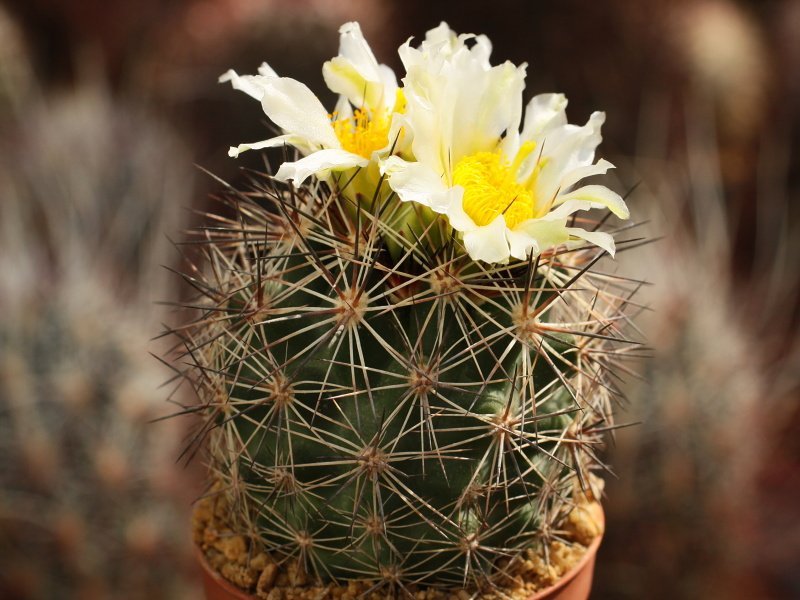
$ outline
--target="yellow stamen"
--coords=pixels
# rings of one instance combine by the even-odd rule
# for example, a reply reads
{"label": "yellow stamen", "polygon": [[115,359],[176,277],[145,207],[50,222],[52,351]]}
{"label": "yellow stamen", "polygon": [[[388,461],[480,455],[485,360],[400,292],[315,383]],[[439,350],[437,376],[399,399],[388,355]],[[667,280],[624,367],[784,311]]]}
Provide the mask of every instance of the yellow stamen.
{"label": "yellow stamen", "polygon": [[332,123],[335,133],[341,144],[343,149],[369,159],[374,151],[384,148],[388,143],[388,138],[390,119],[384,114],[379,113],[370,118],[367,112],[357,108],[351,118],[338,118],[337,113],[331,114]]}
{"label": "yellow stamen", "polygon": [[481,152],[464,157],[457,163],[453,172],[453,183],[464,188],[463,209],[478,226],[485,226],[492,222],[498,215],[503,214],[508,228],[513,229],[520,223],[534,217],[535,204],[533,195],[531,190],[517,182],[515,175],[518,168],[533,149],[533,142],[523,145],[510,166],[500,152]]}

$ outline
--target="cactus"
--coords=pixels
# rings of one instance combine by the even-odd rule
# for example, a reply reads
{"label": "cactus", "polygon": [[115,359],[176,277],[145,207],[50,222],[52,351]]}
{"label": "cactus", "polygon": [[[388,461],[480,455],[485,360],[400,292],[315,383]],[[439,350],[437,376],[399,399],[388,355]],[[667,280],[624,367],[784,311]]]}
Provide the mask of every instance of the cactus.
{"label": "cactus", "polygon": [[611,458],[620,477],[609,488],[608,520],[611,529],[604,550],[605,569],[594,586],[601,596],[618,598],[791,597],[794,548],[790,542],[774,543],[777,535],[783,540],[798,539],[790,512],[774,508],[792,505],[791,453],[782,441],[797,421],[796,397],[800,382],[797,364],[800,342],[794,317],[800,285],[797,222],[792,220],[785,192],[780,192],[780,179],[773,174],[759,183],[770,193],[759,194],[751,231],[737,231],[737,212],[743,209],[723,186],[714,136],[694,129],[686,142],[686,163],[657,162],[650,172],[645,161],[638,167],[653,185],[661,205],[652,209],[652,230],[664,238],[628,262],[630,272],[652,272],[655,285],[641,295],[654,310],[638,324],[653,343],[653,356],[642,380],[626,387],[634,418],[643,423],[618,443]]}
{"label": "cactus", "polygon": [[[213,483],[211,495],[224,499],[226,527],[247,541],[251,557],[263,549],[319,583],[370,581],[364,592],[412,593],[419,585],[487,591],[503,585],[527,550],[564,538],[564,522],[584,494],[599,499],[599,453],[605,433],[613,428],[612,408],[624,362],[636,348],[622,333],[636,285],[596,266],[605,253],[572,235],[609,247],[604,233],[570,229],[566,237],[515,259],[513,247],[505,246],[505,258],[475,260],[479,249],[433,208],[404,200],[398,144],[393,144],[386,163],[344,167],[302,185],[301,169],[314,155],[282,165],[276,176],[255,172],[245,190],[228,185],[219,200],[223,206],[187,241],[200,257],[185,277],[199,294],[188,306],[198,311],[195,320],[174,330],[183,345],[177,361],[202,402],[188,411],[205,417],[190,450],[204,447]],[[354,154],[362,149],[347,136],[374,135],[380,124],[380,103],[366,93],[350,124],[333,121],[342,146]],[[231,71],[222,78],[268,105],[270,86],[294,87],[264,65],[259,76],[241,77]],[[461,163],[474,179],[480,166],[502,169],[488,154]],[[414,104],[408,80],[400,109],[411,119]],[[350,42],[360,34],[350,23],[341,30]],[[329,86],[340,62],[331,61],[325,72]],[[574,222],[597,229],[601,223],[582,217]],[[532,102],[556,104],[563,113],[560,96]],[[230,152],[234,155],[255,145],[241,145]]]}
{"label": "cactus", "polygon": [[[27,306],[4,319],[0,332],[0,447],[4,462],[0,474],[0,555],[0,590],[9,597],[28,598],[174,597],[185,589],[180,564],[185,538],[179,526],[181,510],[172,467],[175,448],[172,436],[148,423],[161,412],[156,391],[165,374],[147,353],[142,321],[123,314],[104,295],[103,287],[84,279],[76,289],[59,289],[44,298],[28,298]],[[113,326],[97,320],[97,315],[113,315]]]}
{"label": "cactus", "polygon": [[149,296],[159,284],[152,261],[159,245],[151,243],[179,210],[153,192],[180,193],[185,182],[155,154],[176,148],[172,137],[140,114],[118,106],[98,87],[84,87],[42,106],[31,102],[20,114],[12,148],[0,147],[2,201],[0,213],[0,403],[0,595],[5,598],[193,598],[194,586],[187,577],[189,541],[185,532],[187,479],[176,466],[178,423],[154,425],[150,421],[166,412],[159,390],[166,371],[147,351],[158,351],[149,342],[155,317]]}

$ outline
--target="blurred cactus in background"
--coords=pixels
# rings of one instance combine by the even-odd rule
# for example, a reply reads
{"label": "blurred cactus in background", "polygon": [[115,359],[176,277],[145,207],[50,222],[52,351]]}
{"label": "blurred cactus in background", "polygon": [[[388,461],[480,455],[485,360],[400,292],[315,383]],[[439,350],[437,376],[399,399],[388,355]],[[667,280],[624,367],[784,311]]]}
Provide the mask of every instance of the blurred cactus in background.
{"label": "blurred cactus in background", "polygon": [[[643,383],[628,390],[632,406],[630,418],[644,423],[621,434],[611,458],[620,479],[610,483],[609,532],[597,581],[598,594],[619,598],[783,598],[796,596],[800,587],[795,567],[800,545],[796,500],[800,487],[800,453],[792,442],[800,419],[800,335],[798,331],[800,288],[800,231],[798,227],[797,167],[792,160],[792,135],[797,136],[798,113],[796,77],[775,78],[775,52],[790,64],[797,58],[786,38],[775,48],[752,8],[738,3],[711,0],[695,3],[674,3],[670,45],[686,68],[689,85],[674,100],[683,116],[678,125],[664,120],[665,97],[652,92],[640,120],[639,147],[631,172],[639,171],[653,199],[651,235],[664,237],[627,266],[634,272],[646,271],[656,285],[642,295],[654,311],[640,323],[655,348]],[[758,6],[784,16],[778,31],[796,31],[799,23],[788,3],[776,2]]]}
{"label": "blurred cactus in background", "polygon": [[9,311],[5,303],[0,339],[0,596],[12,598],[178,598],[185,590],[183,556],[186,552],[185,507],[174,465],[177,430],[147,422],[163,412],[163,398],[158,389],[166,374],[147,352],[146,323],[125,312],[109,294],[106,282],[94,280],[88,275],[75,281],[39,291]]}
{"label": "blurred cactus in background", "polygon": [[168,295],[159,262],[166,262],[167,235],[175,226],[192,190],[184,151],[168,129],[141,110],[123,107],[96,84],[45,99],[30,94],[3,121],[8,133],[0,144],[0,383],[0,594],[9,598],[192,598],[194,585],[186,579],[188,479],[175,464],[181,432],[176,423],[154,424],[149,421],[168,411],[159,388],[169,374],[149,353],[148,337],[161,319],[152,300]]}
{"label": "blurred cactus in background", "polygon": [[[800,528],[788,517],[785,502],[800,490],[800,481],[792,464],[779,456],[798,416],[800,346],[796,310],[800,289],[800,233],[788,218],[789,206],[785,193],[770,184],[754,211],[757,220],[743,231],[755,231],[755,239],[737,239],[736,207],[729,209],[721,186],[720,163],[707,116],[696,106],[690,108],[698,119],[687,133],[686,164],[642,161],[638,165],[659,204],[651,208],[651,234],[664,237],[625,263],[633,273],[647,274],[655,285],[641,295],[653,311],[639,320],[643,331],[652,341],[654,355],[641,382],[626,388],[632,403],[629,417],[643,422],[620,436],[611,458],[620,479],[609,484],[609,533],[597,592],[614,598],[786,598],[797,592],[798,580],[790,577],[800,544]],[[737,259],[737,247],[754,248],[745,264]]]}
{"label": "blurred cactus in background", "polygon": [[[123,107],[97,82],[46,98],[33,95],[25,99],[24,107],[6,123],[8,134],[0,147],[0,182],[5,196],[4,209],[10,216],[4,219],[9,241],[20,240],[14,252],[35,261],[25,273],[48,276],[38,283],[54,283],[79,277],[88,270],[107,278],[109,292],[125,305],[140,306],[157,299],[170,277],[159,266],[171,247],[167,235],[179,224],[181,212],[188,208],[192,184],[188,161],[175,161],[187,155],[181,143],[165,124],[135,106]],[[20,269],[8,269],[2,276],[22,275]]]}

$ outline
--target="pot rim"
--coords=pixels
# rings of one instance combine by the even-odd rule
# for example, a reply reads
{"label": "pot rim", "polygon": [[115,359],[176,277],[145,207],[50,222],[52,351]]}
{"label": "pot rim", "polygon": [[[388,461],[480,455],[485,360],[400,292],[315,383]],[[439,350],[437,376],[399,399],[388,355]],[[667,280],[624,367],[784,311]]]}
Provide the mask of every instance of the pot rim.
{"label": "pot rim", "polygon": [[257,597],[245,591],[223,577],[220,572],[210,566],[206,557],[205,553],[198,544],[194,543],[194,551],[203,572],[203,577],[207,583],[212,582],[233,598],[237,600],[252,600]]}
{"label": "pot rim", "polygon": [[602,526],[600,533],[595,537],[587,548],[580,560],[555,583],[552,585],[536,592],[527,598],[527,600],[544,600],[550,595],[563,589],[583,571],[590,563],[594,563],[598,550],[604,536],[605,530],[605,515],[604,510],[600,510],[600,523]]}

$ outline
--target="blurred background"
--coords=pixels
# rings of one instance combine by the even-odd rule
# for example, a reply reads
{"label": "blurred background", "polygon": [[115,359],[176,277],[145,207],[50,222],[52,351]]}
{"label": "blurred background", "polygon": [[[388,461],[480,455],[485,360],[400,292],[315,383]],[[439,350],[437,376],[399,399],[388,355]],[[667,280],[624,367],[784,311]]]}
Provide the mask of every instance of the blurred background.
{"label": "blurred background", "polygon": [[181,252],[171,242],[198,220],[217,184],[195,164],[235,184],[243,166],[259,167],[259,156],[227,159],[228,145],[265,138],[266,122],[259,105],[215,81],[229,67],[248,74],[266,59],[280,74],[302,79],[332,107],[321,77],[321,63],[337,53],[339,24],[358,19],[379,59],[399,71],[396,46],[445,20],[457,31],[488,34],[494,45],[494,61],[528,62],[528,95],[559,90],[570,98],[570,121],[583,123],[593,109],[608,112],[601,154],[616,164],[616,189],[627,194],[638,227],[622,234],[656,241],[618,256],[618,270],[643,281],[637,325],[650,341],[652,356],[626,384],[628,401],[618,414],[620,424],[607,453],[607,534],[599,555],[594,598],[800,598],[800,301],[800,0],[578,0],[546,1],[300,0],[1,0],[0,5],[0,598],[197,598],[198,588],[190,557],[188,517],[191,502],[203,489],[198,469],[177,460],[190,425],[180,419],[152,422],[178,409],[185,400],[169,386],[170,371],[153,358],[167,349],[156,337],[173,310],[161,300],[180,297]]}

